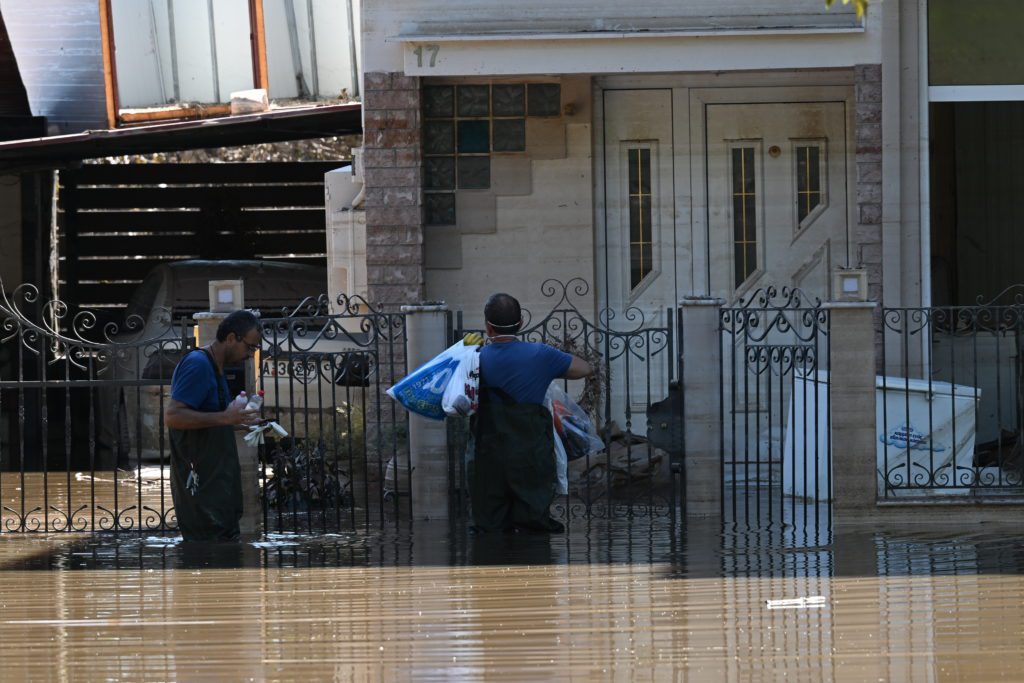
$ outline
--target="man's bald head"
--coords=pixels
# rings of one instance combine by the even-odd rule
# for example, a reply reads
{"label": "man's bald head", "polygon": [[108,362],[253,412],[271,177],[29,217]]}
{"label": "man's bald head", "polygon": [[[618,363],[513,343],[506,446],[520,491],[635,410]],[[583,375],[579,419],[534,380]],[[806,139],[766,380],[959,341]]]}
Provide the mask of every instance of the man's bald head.
{"label": "man's bald head", "polygon": [[519,330],[522,320],[522,314],[519,302],[509,294],[503,293],[495,293],[489,297],[484,308],[485,320],[500,334],[514,334]]}

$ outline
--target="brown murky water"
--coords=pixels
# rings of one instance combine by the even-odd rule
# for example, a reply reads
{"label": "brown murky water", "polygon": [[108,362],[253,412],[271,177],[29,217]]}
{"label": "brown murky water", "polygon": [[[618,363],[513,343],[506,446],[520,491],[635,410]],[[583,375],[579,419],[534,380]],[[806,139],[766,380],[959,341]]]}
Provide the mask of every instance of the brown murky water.
{"label": "brown murky water", "polygon": [[3,680],[496,680],[869,681],[1022,680],[1024,674],[1024,542],[1010,533],[841,532],[832,539],[733,534],[694,528],[675,536],[660,526],[636,524],[596,528],[576,527],[562,537],[478,537],[436,526],[320,537],[280,536],[236,545],[190,548],[167,538],[124,535],[3,535],[0,539],[0,655]]}

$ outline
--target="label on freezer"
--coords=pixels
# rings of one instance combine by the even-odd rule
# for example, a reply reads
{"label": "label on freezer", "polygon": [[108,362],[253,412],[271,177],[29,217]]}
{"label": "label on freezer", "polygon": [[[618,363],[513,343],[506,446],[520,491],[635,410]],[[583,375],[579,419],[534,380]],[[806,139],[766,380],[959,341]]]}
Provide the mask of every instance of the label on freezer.
{"label": "label on freezer", "polygon": [[903,424],[890,430],[888,434],[880,434],[879,439],[884,444],[902,449],[917,450],[931,450],[934,452],[941,452],[946,448],[938,445],[929,446],[927,442],[927,436],[909,424]]}

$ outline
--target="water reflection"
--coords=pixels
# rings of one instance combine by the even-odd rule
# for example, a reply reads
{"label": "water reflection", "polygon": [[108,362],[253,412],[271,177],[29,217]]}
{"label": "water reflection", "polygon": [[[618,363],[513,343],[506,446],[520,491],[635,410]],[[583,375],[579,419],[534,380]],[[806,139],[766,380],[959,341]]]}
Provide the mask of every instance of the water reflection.
{"label": "water reflection", "polygon": [[648,522],[576,525],[564,537],[475,535],[462,528],[424,524],[327,536],[277,535],[232,545],[196,546],[160,536],[6,536],[0,547],[0,656],[10,679],[57,679],[71,670],[80,678],[217,680],[291,678],[458,680],[809,680],[930,680],[1014,678],[1024,667],[1023,543],[1014,534],[995,531],[967,533],[841,529],[832,536],[798,533],[789,527],[749,530],[693,524],[674,529]]}

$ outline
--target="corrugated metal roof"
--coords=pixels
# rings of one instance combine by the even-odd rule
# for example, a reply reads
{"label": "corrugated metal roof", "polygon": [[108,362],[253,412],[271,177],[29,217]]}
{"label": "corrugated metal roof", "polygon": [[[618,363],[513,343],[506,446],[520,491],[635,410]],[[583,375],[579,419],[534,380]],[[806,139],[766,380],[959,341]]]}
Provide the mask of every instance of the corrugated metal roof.
{"label": "corrugated metal roof", "polygon": [[63,134],[106,127],[106,105],[98,0],[0,0],[0,11],[3,15],[33,115],[46,117],[48,124]]}

